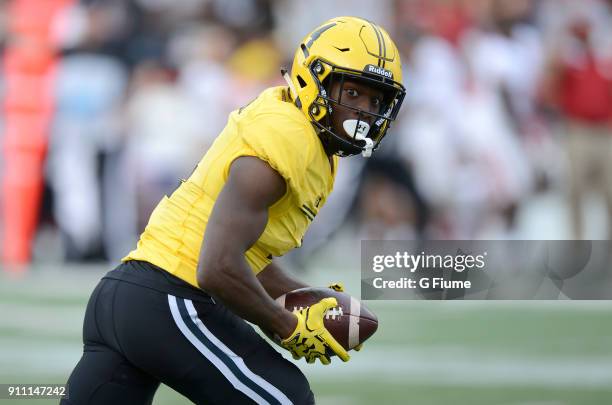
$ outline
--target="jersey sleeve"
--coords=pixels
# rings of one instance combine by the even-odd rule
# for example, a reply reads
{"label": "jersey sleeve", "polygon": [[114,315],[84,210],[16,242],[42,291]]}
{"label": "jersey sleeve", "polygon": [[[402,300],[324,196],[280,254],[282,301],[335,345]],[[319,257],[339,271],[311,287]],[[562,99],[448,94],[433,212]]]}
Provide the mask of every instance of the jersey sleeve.
{"label": "jersey sleeve", "polygon": [[259,115],[248,121],[242,123],[240,134],[243,140],[257,157],[265,161],[285,179],[288,187],[298,195],[302,189],[305,176],[305,170],[312,155],[313,142],[309,137],[316,136],[308,132],[303,124],[285,115],[268,113]]}
{"label": "jersey sleeve", "polygon": [[251,269],[256,276],[260,272],[272,262],[272,257],[265,254],[265,253],[257,243],[245,252],[245,258]]}

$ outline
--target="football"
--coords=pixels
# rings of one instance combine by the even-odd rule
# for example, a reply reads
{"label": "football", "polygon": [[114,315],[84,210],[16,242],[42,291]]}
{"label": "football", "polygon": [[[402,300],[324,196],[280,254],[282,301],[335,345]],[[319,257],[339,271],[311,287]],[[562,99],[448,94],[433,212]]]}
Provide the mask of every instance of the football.
{"label": "football", "polygon": [[325,315],[324,324],[326,328],[334,337],[346,350],[350,350],[362,343],[370,337],[376,332],[378,325],[377,316],[357,299],[345,293],[336,291],[329,288],[321,288],[309,287],[292,291],[277,298],[277,301],[287,309],[292,311],[307,307],[314,304],[327,297],[335,297],[338,303],[338,306],[329,310]]}

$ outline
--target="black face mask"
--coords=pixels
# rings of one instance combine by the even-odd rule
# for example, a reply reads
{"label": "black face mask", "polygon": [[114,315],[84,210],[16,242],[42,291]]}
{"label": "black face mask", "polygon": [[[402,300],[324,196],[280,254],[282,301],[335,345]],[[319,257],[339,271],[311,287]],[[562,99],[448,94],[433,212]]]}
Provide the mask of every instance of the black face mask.
{"label": "black face mask", "polygon": [[[402,85],[390,79],[367,73],[345,69],[340,69],[335,66],[321,62],[314,62],[311,71],[319,88],[319,95],[309,110],[311,120],[317,129],[319,136],[328,155],[337,155],[343,157],[355,155],[363,152],[367,156],[376,149],[385,135],[391,124],[396,118],[405,95],[405,90]],[[380,109],[377,113],[363,111],[343,103],[341,97],[344,87],[344,83],[348,80],[353,81],[382,90],[385,96]],[[357,115],[354,133],[345,135],[335,133],[331,121],[331,116],[336,106],[356,111]],[[325,64],[331,71],[324,83],[320,82],[315,71],[317,63]],[[338,100],[329,97],[331,87],[334,82],[340,82]],[[358,128],[368,121],[371,123],[366,139],[359,135]],[[321,108],[326,109],[328,113],[318,122],[314,117],[319,113]]]}

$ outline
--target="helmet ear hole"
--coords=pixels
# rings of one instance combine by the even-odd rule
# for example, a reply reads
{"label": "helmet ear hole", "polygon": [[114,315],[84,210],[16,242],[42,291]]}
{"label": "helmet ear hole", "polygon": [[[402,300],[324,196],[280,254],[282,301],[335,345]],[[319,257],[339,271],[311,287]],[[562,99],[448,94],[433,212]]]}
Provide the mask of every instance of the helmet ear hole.
{"label": "helmet ear hole", "polygon": [[299,75],[297,75],[297,79],[299,84],[301,88],[303,88],[307,86],[307,84],[303,78]]}

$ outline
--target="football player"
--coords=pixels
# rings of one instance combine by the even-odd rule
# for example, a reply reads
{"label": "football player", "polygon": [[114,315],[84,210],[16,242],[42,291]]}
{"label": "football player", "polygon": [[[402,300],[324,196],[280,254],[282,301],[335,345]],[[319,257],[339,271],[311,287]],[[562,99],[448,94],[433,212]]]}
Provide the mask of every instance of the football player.
{"label": "football player", "polygon": [[291,71],[282,71],[288,85],[267,89],[250,104],[230,114],[227,125],[192,173],[169,197],[164,197],[155,209],[135,249],[124,258],[120,266],[103,277],[90,298],[84,320],[84,354],[68,380],[69,396],[63,404],[150,404],[161,381],[196,403],[217,404],[265,403],[270,404],[309,404],[315,402],[307,380],[297,367],[274,350],[246,321],[277,335],[294,357],[329,364],[331,352],[346,362],[350,357],[323,326],[324,312],[337,304],[332,297],[293,314],[274,300],[288,291],[307,286],[283,272],[272,259],[300,246],[303,235],[332,190],[340,156],[372,155],[398,113],[404,96],[399,51],[387,33],[375,23],[355,17],[341,17],[327,21],[304,38],[296,52]]}

